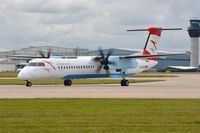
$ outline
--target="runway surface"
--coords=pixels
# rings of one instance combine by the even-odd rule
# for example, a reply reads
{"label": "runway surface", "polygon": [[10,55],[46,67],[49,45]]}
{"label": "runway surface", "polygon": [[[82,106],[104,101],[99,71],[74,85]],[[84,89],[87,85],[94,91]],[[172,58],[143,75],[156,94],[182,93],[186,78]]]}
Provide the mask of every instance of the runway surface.
{"label": "runway surface", "polygon": [[[180,74],[176,77],[160,78],[161,79],[165,79],[166,81],[157,82],[143,83],[130,84],[130,86],[126,87],[122,87],[118,84],[112,85],[113,84],[107,85],[74,85],[70,87],[66,87],[63,85],[34,85],[31,87],[26,87],[23,85],[0,85],[0,98],[200,98],[200,74]],[[154,78],[157,79],[159,78]]]}

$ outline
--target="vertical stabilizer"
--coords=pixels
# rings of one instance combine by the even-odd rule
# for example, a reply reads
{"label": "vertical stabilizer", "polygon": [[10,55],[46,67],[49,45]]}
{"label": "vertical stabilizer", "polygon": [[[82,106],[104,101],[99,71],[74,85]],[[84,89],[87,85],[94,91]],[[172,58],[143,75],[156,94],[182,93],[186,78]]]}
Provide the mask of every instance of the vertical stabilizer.
{"label": "vertical stabilizer", "polygon": [[[144,48],[143,55],[156,55],[157,53],[158,43],[161,35],[162,29],[163,28],[151,27],[149,29],[148,27],[149,34]],[[154,60],[157,58],[149,58],[149,60]]]}
{"label": "vertical stabilizer", "polygon": [[[182,30],[182,28],[165,28],[155,27],[151,27],[147,29],[136,29],[126,30],[129,31],[149,31],[149,34],[147,38],[143,52],[143,55],[155,55],[157,54],[158,44],[161,36],[161,32],[164,30],[172,31],[173,30]],[[156,60],[156,58],[147,58],[150,60]]]}

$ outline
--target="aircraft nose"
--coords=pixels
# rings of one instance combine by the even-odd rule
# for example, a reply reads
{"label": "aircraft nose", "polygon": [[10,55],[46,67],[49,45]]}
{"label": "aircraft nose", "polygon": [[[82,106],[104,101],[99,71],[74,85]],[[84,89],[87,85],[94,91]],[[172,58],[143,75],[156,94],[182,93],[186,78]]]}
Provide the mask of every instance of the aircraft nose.
{"label": "aircraft nose", "polygon": [[27,74],[27,70],[24,70],[27,68],[25,68],[21,70],[18,75],[18,79],[23,80],[28,80],[29,78],[29,74]]}
{"label": "aircraft nose", "polygon": [[21,70],[18,75],[18,79],[23,80],[24,78],[24,72]]}

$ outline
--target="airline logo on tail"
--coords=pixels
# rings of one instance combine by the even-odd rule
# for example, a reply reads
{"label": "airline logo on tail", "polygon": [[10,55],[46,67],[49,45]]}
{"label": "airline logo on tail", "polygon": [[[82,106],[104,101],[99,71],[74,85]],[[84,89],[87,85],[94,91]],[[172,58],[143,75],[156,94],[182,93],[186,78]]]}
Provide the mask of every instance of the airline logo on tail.
{"label": "airline logo on tail", "polygon": [[[152,28],[148,28],[149,34],[144,48],[143,55],[156,55],[157,53],[157,46],[161,35],[162,29],[163,28],[159,28],[151,27]],[[156,58],[148,58],[148,60],[156,60]]]}

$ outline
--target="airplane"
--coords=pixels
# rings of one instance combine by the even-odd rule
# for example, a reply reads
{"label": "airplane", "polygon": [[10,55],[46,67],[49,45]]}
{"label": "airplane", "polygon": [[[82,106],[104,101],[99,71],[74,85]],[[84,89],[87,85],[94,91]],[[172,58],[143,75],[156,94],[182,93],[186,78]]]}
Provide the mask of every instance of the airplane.
{"label": "airplane", "polygon": [[29,87],[33,86],[31,80],[39,80],[52,79],[50,80],[59,79],[64,79],[64,86],[72,86],[72,79],[91,78],[104,78],[108,77],[115,78],[121,78],[121,86],[129,86],[129,81],[125,78],[128,77],[133,76],[144,71],[149,69],[153,67],[158,63],[156,60],[157,57],[176,55],[180,55],[180,53],[168,54],[157,54],[157,48],[159,40],[161,36],[161,32],[164,30],[183,30],[180,28],[170,28],[166,29],[158,27],[149,27],[148,29],[144,29],[126,30],[129,31],[148,31],[149,33],[143,50],[141,53],[133,54],[125,56],[112,56],[112,50],[109,50],[107,54],[104,54],[103,50],[99,49],[100,56],[68,56],[60,58],[52,59],[54,58],[37,58],[30,61],[28,66],[24,67],[18,74],[18,79],[26,81],[25,86]]}

